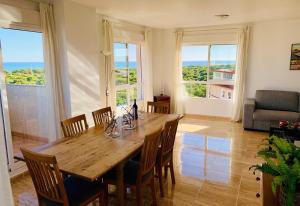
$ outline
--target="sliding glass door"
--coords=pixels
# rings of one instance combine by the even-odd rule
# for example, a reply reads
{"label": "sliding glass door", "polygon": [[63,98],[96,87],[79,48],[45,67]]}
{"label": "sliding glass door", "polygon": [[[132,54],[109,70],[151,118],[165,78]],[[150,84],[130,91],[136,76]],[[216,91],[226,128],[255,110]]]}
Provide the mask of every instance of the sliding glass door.
{"label": "sliding glass door", "polygon": [[7,146],[7,154],[10,166],[18,165],[13,157],[20,152],[20,147],[33,148],[47,143],[51,140],[55,139],[56,132],[55,128],[53,102],[44,66],[43,43],[43,34],[39,32],[0,28],[0,36],[2,43],[2,51],[3,61],[1,62],[2,100],[3,108],[2,108],[4,124],[6,129],[5,131]]}
{"label": "sliding glass door", "polygon": [[0,137],[4,139],[0,140],[5,143],[4,147],[5,151],[1,151],[1,155],[5,154],[5,158],[8,165],[9,170],[10,169],[13,162],[12,156],[13,157],[11,148],[12,148],[10,124],[9,121],[9,116],[7,98],[7,93],[6,89],[5,76],[2,64],[2,45],[0,41]]}

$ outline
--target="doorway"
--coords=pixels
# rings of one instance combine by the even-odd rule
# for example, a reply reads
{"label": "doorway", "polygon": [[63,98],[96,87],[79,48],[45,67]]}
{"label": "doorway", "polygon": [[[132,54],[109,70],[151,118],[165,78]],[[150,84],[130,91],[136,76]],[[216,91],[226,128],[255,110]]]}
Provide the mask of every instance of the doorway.
{"label": "doorway", "polygon": [[1,28],[0,27],[1,51],[2,61],[0,62],[1,66],[1,97],[2,107],[1,109],[5,131],[5,138],[9,168],[14,169],[17,162],[13,157],[20,152],[20,146],[31,149],[48,143],[55,135],[54,113],[52,101],[48,84],[47,85],[46,74],[44,65],[43,44],[43,34],[40,32]]}

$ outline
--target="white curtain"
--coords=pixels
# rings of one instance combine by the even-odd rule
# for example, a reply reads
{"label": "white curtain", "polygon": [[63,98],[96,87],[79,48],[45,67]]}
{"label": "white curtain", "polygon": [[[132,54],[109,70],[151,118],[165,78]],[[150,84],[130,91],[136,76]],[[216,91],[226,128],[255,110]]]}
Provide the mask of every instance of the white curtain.
{"label": "white curtain", "polygon": [[44,3],[40,3],[40,9],[41,27],[43,34],[43,39],[45,64],[45,68],[47,79],[49,82],[47,83],[53,100],[54,118],[54,123],[56,127],[56,138],[61,137],[60,121],[66,118],[66,113],[63,92],[62,77],[61,70],[59,62],[58,45],[57,41],[53,9],[53,5],[48,4]]}
{"label": "white curtain", "polygon": [[237,122],[241,120],[242,118],[243,107],[244,99],[245,85],[247,66],[247,62],[249,38],[250,27],[248,26],[247,26],[243,28],[238,32],[238,51],[237,66],[237,70],[235,82],[235,88],[234,93],[233,106],[232,121],[236,121]]}
{"label": "white curtain", "polygon": [[142,43],[141,53],[141,65],[143,73],[143,81],[142,79],[144,94],[144,108],[146,108],[147,102],[148,101],[153,101],[153,79],[152,60],[152,47],[151,49],[152,41],[152,32],[150,29],[146,29],[144,34],[145,42]]}
{"label": "white curtain", "polygon": [[105,67],[105,88],[106,102],[106,106],[111,106],[114,111],[115,109],[116,101],[116,97],[114,81],[114,75],[113,66],[114,62],[113,57],[113,37],[112,24],[109,20],[105,19],[104,18],[102,22],[103,26],[104,46],[102,53],[104,55]]}
{"label": "white curtain", "polygon": [[183,36],[183,31],[177,31],[176,34],[176,42],[175,61],[175,67],[174,86],[174,108],[174,112],[178,114],[184,114],[184,96],[183,92],[182,75],[182,69],[181,52]]}

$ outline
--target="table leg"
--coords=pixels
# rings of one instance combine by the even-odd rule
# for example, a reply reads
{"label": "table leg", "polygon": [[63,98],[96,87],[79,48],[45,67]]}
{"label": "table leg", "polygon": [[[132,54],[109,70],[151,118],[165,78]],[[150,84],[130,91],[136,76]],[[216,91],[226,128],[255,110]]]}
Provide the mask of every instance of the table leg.
{"label": "table leg", "polygon": [[117,201],[119,206],[123,206],[125,205],[124,202],[124,178],[123,171],[124,163],[120,163],[116,168],[117,176]]}

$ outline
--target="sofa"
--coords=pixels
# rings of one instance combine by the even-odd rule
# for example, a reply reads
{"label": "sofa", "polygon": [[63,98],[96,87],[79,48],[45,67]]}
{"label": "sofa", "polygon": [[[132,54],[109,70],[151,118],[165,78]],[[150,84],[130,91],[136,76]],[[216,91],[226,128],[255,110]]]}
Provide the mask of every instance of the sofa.
{"label": "sofa", "polygon": [[256,130],[269,131],[270,127],[274,126],[278,126],[280,120],[285,120],[293,122],[296,122],[300,120],[300,94],[297,92],[284,91],[266,90],[257,90],[254,99],[246,99],[244,106],[243,121],[243,125],[244,129],[251,129]]}

